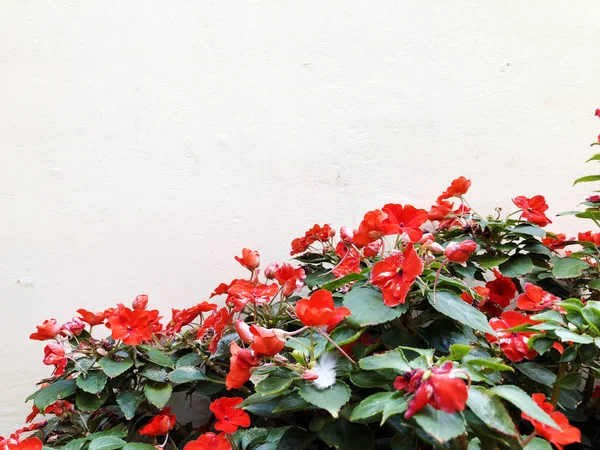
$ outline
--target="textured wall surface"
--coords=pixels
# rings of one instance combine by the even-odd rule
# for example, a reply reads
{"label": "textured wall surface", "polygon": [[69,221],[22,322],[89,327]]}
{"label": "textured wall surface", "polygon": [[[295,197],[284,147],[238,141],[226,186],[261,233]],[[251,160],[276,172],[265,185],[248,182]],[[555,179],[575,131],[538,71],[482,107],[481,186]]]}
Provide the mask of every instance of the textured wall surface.
{"label": "textured wall surface", "polygon": [[[245,245],[261,250],[264,262],[286,259],[290,241],[316,222],[356,226],[364,212],[389,202],[410,203],[427,208],[452,178],[461,174],[472,178],[471,203],[478,211],[492,212],[497,203],[509,208],[510,196],[545,193],[553,214],[574,208],[588,187],[571,188],[572,179],[594,170],[583,165],[600,125],[592,111],[600,106],[598,1],[499,2],[343,1],[102,1],[2,1],[0,19],[0,298],[2,325],[0,329],[0,436],[21,425],[30,407],[22,402],[37,381],[51,371],[41,363],[43,344],[27,340],[35,325],[52,316],[64,322],[81,306],[95,311],[145,292],[162,311],[203,300],[216,284],[244,273],[232,257]],[[548,229],[573,233],[580,225],[561,217]]]}

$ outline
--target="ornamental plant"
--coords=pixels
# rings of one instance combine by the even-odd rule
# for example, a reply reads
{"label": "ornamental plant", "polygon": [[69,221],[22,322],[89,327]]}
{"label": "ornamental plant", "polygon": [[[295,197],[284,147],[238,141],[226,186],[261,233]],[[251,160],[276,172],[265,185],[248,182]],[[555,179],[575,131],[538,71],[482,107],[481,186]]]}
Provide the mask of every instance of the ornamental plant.
{"label": "ornamental plant", "polygon": [[[121,304],[100,312],[78,309],[78,316],[63,324],[52,318],[39,325],[30,338],[45,342],[43,362],[54,371],[27,400],[33,405],[25,427],[0,440],[0,450],[119,450],[181,449],[185,450],[370,449],[544,450],[570,448],[600,448],[600,393],[595,383],[600,374],[600,303],[599,232],[583,231],[574,239],[545,229],[552,224],[543,195],[515,197],[513,211],[484,216],[474,211],[466,200],[471,181],[459,176],[428,209],[392,203],[366,213],[356,229],[316,225],[291,243],[292,262],[275,262],[262,267],[259,252],[244,248],[236,259],[241,266],[236,278],[219,285],[206,300],[185,309],[173,309],[169,320],[148,305],[148,296],[138,295],[129,306]],[[583,202],[586,209],[569,213],[600,224],[600,197],[593,195]],[[600,176],[590,176],[576,182],[599,181]]]}

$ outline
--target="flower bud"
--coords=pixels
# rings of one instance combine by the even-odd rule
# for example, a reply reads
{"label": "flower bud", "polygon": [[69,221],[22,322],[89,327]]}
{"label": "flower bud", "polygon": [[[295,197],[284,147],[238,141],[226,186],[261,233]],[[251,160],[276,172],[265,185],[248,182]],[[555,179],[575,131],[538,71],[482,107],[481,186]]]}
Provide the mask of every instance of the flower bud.
{"label": "flower bud", "polygon": [[477,245],[474,241],[470,240],[466,240],[461,242],[451,242],[446,248],[444,252],[446,257],[451,261],[463,264],[476,249]]}
{"label": "flower bud", "polygon": [[436,242],[433,242],[428,245],[428,247],[429,251],[434,254],[440,254],[444,253],[444,249],[440,244]]}
{"label": "flower bud", "polygon": [[266,266],[264,270],[264,274],[267,279],[274,279],[276,273],[282,265],[281,264],[277,262],[273,262]]}
{"label": "flower bud", "polygon": [[235,256],[236,261],[237,261],[243,266],[252,271],[259,267],[260,263],[260,256],[258,251],[253,250],[246,248],[242,248],[242,257]]}
{"label": "flower bud", "polygon": [[354,235],[354,231],[353,231],[349,228],[346,226],[342,226],[340,230],[340,238],[343,242],[347,243],[351,243]]}
{"label": "flower bud", "polygon": [[309,370],[306,370],[302,375],[302,377],[304,380],[311,381],[318,379],[319,377],[317,374]]}
{"label": "flower bud", "polygon": [[248,344],[252,343],[254,341],[254,337],[250,330],[250,326],[243,321],[243,320],[239,319],[235,321],[235,328],[242,341]]}
{"label": "flower bud", "polygon": [[144,294],[139,294],[141,295],[136,296],[132,304],[133,309],[136,310],[142,310],[146,309],[148,301],[148,295]]}
{"label": "flower bud", "polygon": [[434,235],[431,233],[424,233],[422,237],[419,242],[419,243],[423,245],[434,241],[435,239]]}

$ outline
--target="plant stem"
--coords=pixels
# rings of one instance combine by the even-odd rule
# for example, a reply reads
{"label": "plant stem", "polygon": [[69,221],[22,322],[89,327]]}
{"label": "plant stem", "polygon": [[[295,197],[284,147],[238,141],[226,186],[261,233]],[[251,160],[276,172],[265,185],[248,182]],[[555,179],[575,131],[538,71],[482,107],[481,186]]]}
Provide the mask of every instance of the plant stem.
{"label": "plant stem", "polygon": [[337,348],[343,356],[344,356],[352,363],[356,365],[357,363],[339,346],[336,342],[332,340],[328,334],[318,329],[317,330],[318,332]]}
{"label": "plant stem", "polygon": [[[561,390],[561,386],[555,385],[552,390],[551,399],[551,404],[555,407],[556,407]],[[559,368],[557,374],[557,380],[562,377],[565,373],[567,368],[567,364],[559,364]]]}

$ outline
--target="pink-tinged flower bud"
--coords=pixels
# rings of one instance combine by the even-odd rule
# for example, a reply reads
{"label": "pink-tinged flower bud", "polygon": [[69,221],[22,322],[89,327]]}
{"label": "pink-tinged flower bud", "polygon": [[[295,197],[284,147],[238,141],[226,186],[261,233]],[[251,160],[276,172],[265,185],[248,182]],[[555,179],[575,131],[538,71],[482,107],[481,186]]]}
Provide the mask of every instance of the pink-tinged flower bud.
{"label": "pink-tinged flower bud", "polygon": [[347,243],[351,243],[354,235],[354,231],[353,231],[346,226],[342,226],[340,230],[340,238],[343,242]]}
{"label": "pink-tinged flower bud", "polygon": [[379,252],[382,246],[382,242],[379,238],[378,240],[374,241],[363,247],[363,255],[366,257],[375,257]]}
{"label": "pink-tinged flower bud", "polygon": [[436,259],[434,255],[430,252],[426,252],[423,256],[423,260],[426,264],[430,264],[434,262]]}
{"label": "pink-tinged flower bud", "polygon": [[66,323],[61,326],[61,335],[72,337],[73,336],[78,336],[85,328],[85,324],[78,318],[73,318],[72,320]]}
{"label": "pink-tinged flower bud", "polygon": [[434,235],[430,233],[424,233],[422,237],[419,242],[421,245],[428,243],[433,242],[435,239]]}
{"label": "pink-tinged flower bud", "polygon": [[466,240],[461,242],[451,242],[446,248],[444,253],[448,260],[459,263],[465,263],[469,256],[477,249],[477,245],[474,241],[470,240]]}
{"label": "pink-tinged flower bud", "polygon": [[260,263],[260,256],[258,251],[252,250],[247,248],[243,248],[242,253],[242,257],[235,256],[236,261],[237,261],[243,266],[248,269],[252,271],[259,267]]}
{"label": "pink-tinged flower bud", "polygon": [[285,356],[278,354],[277,354],[273,356],[273,360],[279,363],[287,363],[288,361],[288,360]]}
{"label": "pink-tinged flower bud", "polygon": [[134,310],[142,310],[146,309],[148,302],[148,295],[144,294],[139,294],[141,295],[136,296],[135,300],[133,301],[132,306]]}
{"label": "pink-tinged flower bud", "polygon": [[276,275],[275,275],[278,270],[282,267],[281,263],[275,262],[268,264],[264,270],[264,274],[267,279],[274,279]]}
{"label": "pink-tinged flower bud", "polygon": [[440,254],[444,253],[445,250],[444,249],[440,244],[436,242],[432,242],[427,246],[429,251],[434,254]]}
{"label": "pink-tinged flower bud", "polygon": [[61,345],[57,344],[48,344],[44,349],[44,356],[43,363],[46,365],[55,365],[60,363],[64,359],[65,355],[65,350]]}
{"label": "pink-tinged flower bud", "polygon": [[319,376],[315,373],[309,370],[307,370],[302,374],[302,378],[305,380],[309,381],[313,381],[319,378]]}
{"label": "pink-tinged flower bud", "polygon": [[254,335],[251,333],[249,325],[239,318],[235,323],[235,328],[242,341],[248,344],[252,343],[254,340]]}
{"label": "pink-tinged flower bud", "polygon": [[96,349],[97,354],[99,354],[101,356],[106,356],[108,354],[106,350],[100,347]]}

